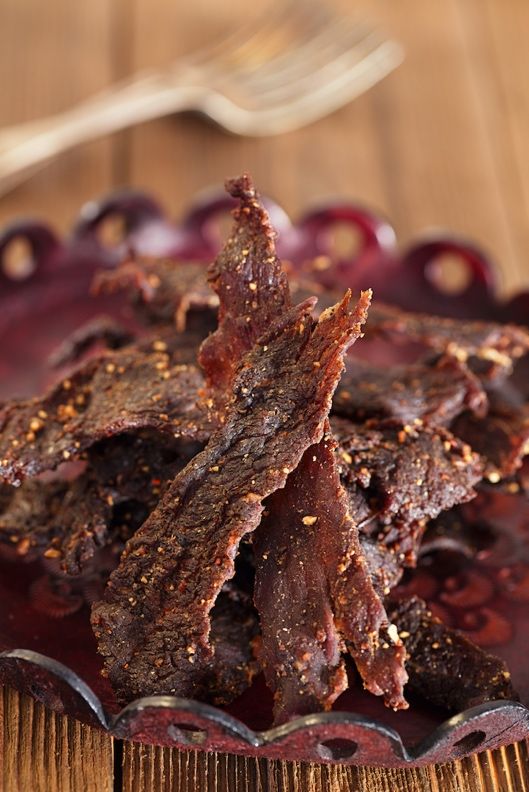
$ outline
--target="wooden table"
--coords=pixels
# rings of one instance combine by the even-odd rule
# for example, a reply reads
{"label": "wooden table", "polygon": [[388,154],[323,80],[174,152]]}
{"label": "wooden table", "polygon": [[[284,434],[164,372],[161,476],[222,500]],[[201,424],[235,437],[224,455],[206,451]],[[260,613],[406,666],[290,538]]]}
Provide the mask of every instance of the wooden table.
{"label": "wooden table", "polygon": [[[160,120],[67,154],[0,202],[0,224],[17,215],[42,215],[66,231],[84,201],[128,183],[154,193],[176,217],[197,191],[248,168],[260,188],[281,202],[294,215],[310,202],[331,195],[351,197],[382,210],[392,219],[402,243],[431,225],[445,227],[478,240],[500,264],[506,291],[520,286],[529,276],[529,91],[526,77],[529,66],[529,3],[519,0],[357,0],[358,9],[404,43],[407,59],[397,72],[355,103],[305,130],[272,139],[235,139],[191,117]],[[103,734],[53,714],[8,690],[4,692],[4,792],[144,790],[319,790],[509,790],[529,790],[528,750],[523,744],[438,768],[389,772],[275,763],[116,744]],[[185,4],[169,0],[91,0],[88,4],[66,0],[2,0],[0,7],[0,124],[5,125],[58,111],[137,69],[162,65],[236,25],[239,14],[255,14],[267,4],[265,0],[251,8],[242,0],[198,0]],[[332,0],[335,6],[348,5],[347,0]]]}

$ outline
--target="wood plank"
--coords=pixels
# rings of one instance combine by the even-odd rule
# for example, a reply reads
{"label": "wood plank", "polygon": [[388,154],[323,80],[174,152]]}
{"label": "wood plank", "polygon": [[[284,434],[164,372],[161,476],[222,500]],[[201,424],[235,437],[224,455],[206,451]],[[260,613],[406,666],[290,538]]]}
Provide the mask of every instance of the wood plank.
{"label": "wood plank", "polygon": [[86,726],[71,718],[58,715],[30,698],[4,686],[0,699],[3,728],[2,757],[2,792],[109,792],[113,791],[113,751],[112,738],[102,731]]}
{"label": "wood plank", "polygon": [[[112,53],[113,19],[113,3],[109,0],[93,0],[89,3],[73,3],[68,0],[49,0],[44,4],[34,0],[4,0],[0,5],[0,28],[2,32],[2,46],[0,50],[0,126],[8,125],[33,119],[65,109],[77,101],[99,91],[115,79],[115,70]],[[107,191],[113,183],[113,143],[109,140],[102,140],[82,147],[59,158],[14,191],[0,199],[0,226],[17,215],[38,215],[48,218],[62,230],[69,227],[82,203]]]}
{"label": "wood plank", "polygon": [[[373,19],[378,19],[388,33],[402,42],[406,53],[405,61],[392,78],[382,83],[379,90],[378,117],[373,129],[380,142],[380,156],[385,162],[391,202],[387,208],[401,238],[408,239],[430,227],[444,228],[478,241],[504,268],[506,281],[512,285],[518,278],[519,263],[516,258],[511,227],[496,163],[496,154],[486,127],[487,114],[484,105],[488,97],[480,90],[481,80],[469,46],[468,27],[462,16],[463,3],[458,0],[449,0],[443,3],[420,3],[415,0],[403,0],[398,4],[388,0],[379,3],[369,0],[361,5]],[[508,146],[508,140],[501,140],[497,145]]]}
{"label": "wood plank", "polygon": [[466,47],[476,86],[480,94],[480,102],[483,112],[482,126],[489,138],[500,187],[500,194],[513,242],[516,269],[513,273],[507,268],[510,285],[527,279],[527,251],[529,247],[529,157],[526,144],[529,127],[529,96],[526,89],[527,57],[526,43],[529,35],[529,15],[526,2],[515,0],[509,5],[509,13],[505,14],[500,1],[492,0],[482,3],[476,0],[458,5],[465,29]]}
{"label": "wood plank", "polygon": [[123,792],[396,792],[505,792],[525,792],[529,787],[529,763],[526,743],[482,754],[448,764],[423,768],[386,770],[377,768],[362,768],[255,759],[215,753],[185,752],[174,749],[144,746],[125,742],[123,752]]}

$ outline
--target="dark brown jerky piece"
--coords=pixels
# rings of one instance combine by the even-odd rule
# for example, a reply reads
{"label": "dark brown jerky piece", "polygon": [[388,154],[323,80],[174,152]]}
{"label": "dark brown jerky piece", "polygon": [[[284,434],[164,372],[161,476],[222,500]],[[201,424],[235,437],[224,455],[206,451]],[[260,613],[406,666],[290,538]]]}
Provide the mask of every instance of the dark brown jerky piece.
{"label": "dark brown jerky piece", "polygon": [[475,493],[473,487],[482,478],[482,466],[479,458],[468,445],[456,438],[445,428],[416,425],[403,425],[391,420],[371,421],[364,425],[355,425],[340,419],[333,419],[331,425],[340,445],[339,458],[342,464],[342,477],[347,488],[353,488],[353,497],[357,497],[359,491],[367,500],[377,520],[367,526],[369,534],[394,551],[403,564],[415,565],[417,548],[427,520],[436,517],[439,513],[473,497]]}
{"label": "dark brown jerky piece", "polygon": [[109,316],[103,315],[92,318],[74,331],[70,336],[65,339],[49,358],[49,364],[53,367],[57,368],[76,363],[92,348],[97,345],[107,349],[118,349],[129,343],[132,339],[131,332],[116,320]]}
{"label": "dark brown jerky piece", "polygon": [[409,657],[406,666],[409,675],[408,690],[433,704],[449,711],[460,712],[470,707],[489,701],[500,699],[516,700],[517,696],[512,687],[510,675],[504,662],[479,648],[456,630],[447,627],[430,612],[425,602],[416,596],[395,603],[388,613],[396,625]]}
{"label": "dark brown jerky piece", "polygon": [[54,539],[61,536],[60,526],[57,528],[56,517],[60,511],[69,486],[68,482],[61,480],[49,482],[38,480],[27,481],[20,489],[12,489],[12,496],[0,516],[0,542],[13,544],[19,556],[32,558],[50,548]]}
{"label": "dark brown jerky piece", "polygon": [[349,514],[349,504],[335,464],[335,443],[328,434],[319,444],[308,449],[283,489],[278,491],[266,501],[266,517],[255,533],[256,573],[255,601],[260,615],[263,638],[263,656],[267,681],[274,692],[276,721],[330,707],[339,694],[348,686],[340,654],[342,638],[346,639],[366,688],[376,695],[383,695],[388,706],[404,708],[403,687],[406,680],[404,669],[404,651],[400,640],[393,641],[387,636],[388,622],[382,603],[374,590],[359,543],[357,528]]}
{"label": "dark brown jerky piece", "polygon": [[93,607],[92,622],[111,682],[121,699],[161,692],[192,696],[212,654],[209,640],[211,611],[223,583],[234,574],[234,560],[241,537],[255,529],[261,520],[263,499],[285,484],[288,474],[294,470],[306,449],[320,440],[334,389],[343,366],[343,353],[360,331],[369,303],[369,295],[364,294],[354,312],[349,312],[349,294],[335,310],[326,311],[315,325],[310,315],[311,302],[292,309],[257,344],[244,360],[235,383],[233,405],[223,423],[200,454],[169,485],[158,506],[128,544],[118,568],[111,576],[104,601]]}
{"label": "dark brown jerky piece", "polygon": [[511,406],[496,395],[492,394],[490,411],[484,419],[467,413],[460,415],[451,428],[454,433],[468,443],[482,456],[486,463],[485,475],[491,483],[496,483],[505,478],[512,477],[522,465],[523,457],[529,453],[529,406],[525,404],[521,407]]}
{"label": "dark brown jerky piece", "polygon": [[373,418],[394,418],[405,423],[413,423],[417,418],[429,423],[447,424],[467,408],[483,416],[487,403],[487,397],[479,381],[465,365],[452,356],[444,355],[433,360],[406,366],[375,367],[367,363],[349,358],[333,401],[333,412],[357,421]]}
{"label": "dark brown jerky piece", "polygon": [[222,407],[230,396],[233,379],[242,358],[276,318],[284,313],[291,305],[288,281],[275,252],[275,233],[271,226],[268,215],[261,203],[249,177],[244,176],[226,183],[226,188],[231,195],[239,199],[240,204],[234,211],[235,222],[233,231],[208,273],[209,283],[219,298],[218,329],[205,340],[201,348],[199,360],[205,373],[208,386],[213,392],[218,406]]}
{"label": "dark brown jerky piece", "polygon": [[323,440],[319,444],[308,449],[282,489],[267,499],[265,515],[253,538],[256,567],[254,599],[259,613],[262,635],[261,658],[267,683],[274,694],[274,714],[276,723],[281,723],[291,718],[331,707],[336,698],[347,688],[347,676],[341,655],[342,641],[335,624],[329,579],[333,571],[337,574],[338,559],[332,555],[337,549],[326,544],[324,534],[329,531],[332,538],[343,533],[344,514],[338,514],[339,524],[331,522],[338,515],[328,512],[328,497],[335,497],[340,488],[339,478],[329,493],[329,478],[334,479],[334,460],[331,453],[329,476],[324,466],[325,444],[331,442]]}
{"label": "dark brown jerky piece", "polygon": [[200,323],[209,326],[213,322],[219,299],[211,292],[206,280],[206,268],[201,263],[181,263],[170,259],[141,257],[126,260],[115,270],[99,272],[95,277],[93,290],[97,293],[108,293],[128,288],[133,298],[141,318],[149,323],[156,324],[174,323],[179,333],[190,327],[196,327],[191,315],[196,311],[199,315]]}
{"label": "dark brown jerky piece", "polygon": [[513,362],[529,351],[529,330],[515,325],[443,318],[417,313],[409,313],[376,301],[371,311],[368,330],[394,338],[400,337],[420,342],[439,351],[446,352],[463,362],[468,361],[473,371],[481,378],[490,380],[506,376],[512,372]]}
{"label": "dark brown jerky piece", "polygon": [[205,677],[205,688],[204,695],[207,700],[217,705],[227,705],[245,691],[260,668],[254,652],[254,645],[259,633],[259,620],[250,596],[243,592],[231,582],[224,585],[211,612],[211,627],[210,640],[213,651],[213,658]]}
{"label": "dark brown jerky piece", "polygon": [[117,534],[121,539],[128,539],[156,505],[165,486],[199,449],[193,444],[176,444],[165,448],[161,443],[140,433],[134,436],[125,435],[101,442],[92,447],[88,453],[88,467],[72,480],[28,480],[16,489],[10,504],[0,516],[0,538],[15,544],[21,553],[43,554],[49,558],[57,558],[68,575],[78,575],[93,557],[97,549],[114,540]]}
{"label": "dark brown jerky piece", "polygon": [[170,358],[166,351],[152,351],[141,353],[133,346],[89,361],[68,378],[58,384],[42,397],[5,405],[0,412],[0,475],[9,483],[17,485],[25,476],[33,476],[44,470],[52,469],[65,460],[75,458],[97,441],[123,433],[147,428],[169,438],[207,439],[210,432],[204,410],[197,407],[198,392],[203,383],[201,373],[194,366],[170,364]]}
{"label": "dark brown jerky piece", "polygon": [[359,539],[361,549],[366,562],[373,586],[378,596],[383,599],[389,595],[391,591],[399,582],[402,576],[404,570],[402,562],[398,558],[396,553],[382,542],[373,537],[361,533]]}

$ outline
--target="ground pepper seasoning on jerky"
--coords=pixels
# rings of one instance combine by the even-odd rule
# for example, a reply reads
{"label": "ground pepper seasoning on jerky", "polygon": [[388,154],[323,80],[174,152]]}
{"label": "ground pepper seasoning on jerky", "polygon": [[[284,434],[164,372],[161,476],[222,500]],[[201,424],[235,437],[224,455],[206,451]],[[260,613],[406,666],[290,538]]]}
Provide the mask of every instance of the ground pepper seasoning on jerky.
{"label": "ground pepper seasoning on jerky", "polygon": [[234,398],[223,424],[212,436],[208,444],[170,484],[157,507],[127,545],[119,565],[109,579],[105,599],[93,608],[92,622],[111,682],[122,699],[164,691],[186,696],[193,695],[212,658],[209,614],[223,583],[233,575],[235,555],[241,538],[258,527],[265,498],[283,485],[307,448],[320,440],[333,391],[342,368],[345,349],[358,334],[370,299],[366,294],[355,311],[349,309],[349,294],[339,306],[323,313],[316,325],[311,318],[312,301],[295,307],[273,325],[245,357],[234,385]]}
{"label": "ground pepper seasoning on jerky", "polygon": [[[325,427],[326,438],[306,451],[297,469],[290,475],[284,487],[266,501],[267,516],[257,530],[254,541],[260,552],[256,552],[255,595],[262,628],[262,652],[267,680],[275,695],[276,722],[315,709],[328,708],[348,684],[341,655],[343,640],[334,623],[333,609],[347,616],[341,619],[367,688],[385,696],[390,706],[403,706],[404,650],[380,637],[388,622],[363,560],[356,527],[348,515],[348,503],[337,470],[329,424]],[[235,230],[209,272],[209,282],[219,298],[219,328],[202,345],[201,360],[211,389],[218,394],[217,403],[223,404],[243,355],[271,323],[291,305],[288,281],[275,251],[274,235],[268,216],[247,177],[228,182],[228,191],[241,202],[235,214]],[[317,569],[312,561],[327,543],[326,563]],[[299,586],[301,567],[306,569],[305,586]],[[311,524],[311,513],[322,513],[317,525]],[[299,510],[308,512],[300,522]],[[280,564],[279,555],[289,546]],[[284,597],[275,596],[282,588]],[[343,583],[338,596],[339,578]]]}
{"label": "ground pepper seasoning on jerky", "polygon": [[56,467],[62,462],[77,458],[97,441],[128,432],[149,429],[167,437],[202,440],[208,438],[210,430],[206,413],[197,407],[199,391],[203,384],[202,375],[194,365],[172,365],[164,343],[159,350],[153,341],[154,348],[141,353],[135,346],[104,354],[87,362],[67,379],[61,381],[42,397],[4,405],[0,410],[0,474],[7,482],[17,485],[25,478]]}

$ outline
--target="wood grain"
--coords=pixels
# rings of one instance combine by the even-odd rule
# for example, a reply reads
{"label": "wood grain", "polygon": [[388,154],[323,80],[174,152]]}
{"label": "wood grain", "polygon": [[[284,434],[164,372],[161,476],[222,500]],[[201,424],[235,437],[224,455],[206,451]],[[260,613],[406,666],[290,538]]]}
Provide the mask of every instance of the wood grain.
{"label": "wood grain", "polygon": [[207,755],[196,752],[181,752],[165,748],[140,746],[125,742],[123,752],[123,792],[171,792],[192,790],[197,792],[323,792],[526,792],[529,788],[529,768],[527,747],[525,743],[440,766],[405,770],[388,770],[261,760],[212,753]]}
{"label": "wood grain", "polygon": [[[3,0],[0,4],[0,85],[0,125],[7,125],[37,118],[60,111],[102,89],[116,79],[117,73],[114,61],[114,5],[108,0],[93,0],[89,3],[73,3],[68,0],[47,0],[42,5],[36,0]],[[101,140],[69,153],[44,168],[26,183],[0,200],[0,225],[17,216],[36,215],[49,218],[57,228],[66,230],[75,218],[82,203],[110,189],[113,183],[114,141]]]}
{"label": "wood grain", "polygon": [[113,792],[113,752],[112,739],[104,732],[86,726],[71,718],[58,715],[11,689],[3,688],[0,700],[3,729],[2,754],[2,792]]}

